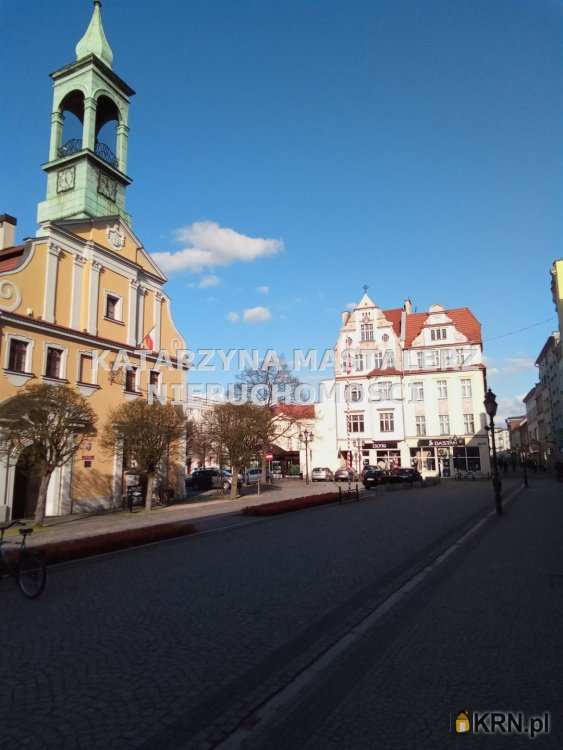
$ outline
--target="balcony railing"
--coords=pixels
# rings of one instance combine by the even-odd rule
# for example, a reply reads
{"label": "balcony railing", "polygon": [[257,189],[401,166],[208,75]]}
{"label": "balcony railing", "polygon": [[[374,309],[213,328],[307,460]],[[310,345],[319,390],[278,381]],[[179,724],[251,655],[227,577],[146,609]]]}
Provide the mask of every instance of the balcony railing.
{"label": "balcony railing", "polygon": [[[108,145],[99,141],[96,141],[95,146],[95,151],[96,155],[107,163],[116,168],[118,167],[118,160],[115,154]],[[82,141],[79,139],[71,139],[58,148],[57,154],[59,158],[61,158],[75,154],[82,150]]]}

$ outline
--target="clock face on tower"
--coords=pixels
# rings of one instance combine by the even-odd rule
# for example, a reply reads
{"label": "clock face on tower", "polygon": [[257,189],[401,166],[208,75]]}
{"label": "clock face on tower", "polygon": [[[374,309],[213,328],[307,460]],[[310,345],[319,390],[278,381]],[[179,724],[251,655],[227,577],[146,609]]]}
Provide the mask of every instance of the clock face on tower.
{"label": "clock face on tower", "polygon": [[106,174],[102,172],[99,172],[98,177],[98,192],[102,195],[106,197],[113,202],[115,202],[117,193],[117,182]]}
{"label": "clock face on tower", "polygon": [[73,166],[62,169],[57,172],[57,193],[63,192],[74,189],[75,179],[75,167]]}

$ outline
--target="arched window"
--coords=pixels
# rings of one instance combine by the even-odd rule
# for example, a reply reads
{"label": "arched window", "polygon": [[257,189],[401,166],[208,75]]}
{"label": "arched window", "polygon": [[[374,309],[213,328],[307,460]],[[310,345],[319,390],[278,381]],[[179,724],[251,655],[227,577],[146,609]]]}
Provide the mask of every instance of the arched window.
{"label": "arched window", "polygon": [[82,146],[82,136],[84,117],[84,96],[81,91],[75,90],[66,95],[59,106],[59,110],[63,118],[63,124],[61,137],[57,147],[57,157],[67,156],[81,150]]}
{"label": "arched window", "polygon": [[118,161],[116,156],[117,144],[117,128],[119,121],[119,110],[115,103],[107,96],[102,95],[97,98],[96,115],[95,140],[95,151],[98,156],[113,166],[118,167]]}

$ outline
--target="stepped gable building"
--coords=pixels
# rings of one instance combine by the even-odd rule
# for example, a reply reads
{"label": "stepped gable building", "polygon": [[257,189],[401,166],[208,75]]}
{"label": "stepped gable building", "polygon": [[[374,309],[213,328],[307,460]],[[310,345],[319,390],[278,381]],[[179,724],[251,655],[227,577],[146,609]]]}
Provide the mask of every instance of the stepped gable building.
{"label": "stepped gable building", "polygon": [[317,414],[335,437],[329,449],[326,439],[322,455],[316,455],[316,461],[331,467],[347,461],[359,470],[364,464],[377,465],[385,468],[418,466],[426,475],[452,476],[456,469],[487,473],[489,466],[489,452],[483,403],[485,391],[485,372],[480,322],[467,307],[448,309],[433,304],[426,313],[415,312],[409,299],[401,307],[384,310],[373,302],[366,291],[355,309],[342,313],[342,322],[335,350],[335,381],[325,384]]}
{"label": "stepped gable building", "polygon": [[[172,319],[170,300],[164,289],[166,279],[132,229],[131,218],[126,210],[126,192],[131,182],[127,166],[128,120],[132,89],[113,69],[113,54],[102,27],[100,1],[96,0],[89,26],[76,48],[76,60],[52,73],[53,97],[48,161],[42,166],[47,176],[46,198],[38,206],[38,229],[35,237],[15,242],[16,218],[6,214],[0,216],[0,353],[1,361],[0,400],[9,399],[27,382],[67,383],[87,397],[96,411],[101,429],[110,409],[127,399],[146,398],[149,388],[162,399],[180,398],[186,375],[181,366],[163,369],[157,361],[160,349],[173,353],[186,347]],[[105,455],[95,438],[71,463],[54,473],[48,490],[47,515],[54,515],[118,502],[122,489],[123,457]],[[0,463],[0,517],[26,517],[32,515],[37,493],[37,476],[25,467],[25,456],[2,456]],[[118,376],[105,368],[111,365],[123,350],[132,366]],[[177,486],[183,492],[184,465],[177,465]],[[80,134],[66,132],[73,121]]]}

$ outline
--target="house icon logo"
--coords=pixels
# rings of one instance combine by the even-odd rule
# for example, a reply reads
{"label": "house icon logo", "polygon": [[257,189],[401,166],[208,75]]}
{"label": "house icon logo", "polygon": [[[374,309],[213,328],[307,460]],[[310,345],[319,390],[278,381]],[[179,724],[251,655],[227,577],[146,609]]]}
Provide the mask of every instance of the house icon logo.
{"label": "house icon logo", "polygon": [[469,733],[471,725],[469,711],[463,710],[456,715],[455,720],[454,726],[456,734],[460,734]]}

